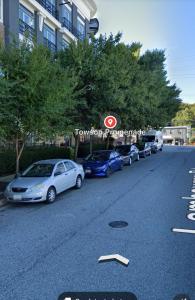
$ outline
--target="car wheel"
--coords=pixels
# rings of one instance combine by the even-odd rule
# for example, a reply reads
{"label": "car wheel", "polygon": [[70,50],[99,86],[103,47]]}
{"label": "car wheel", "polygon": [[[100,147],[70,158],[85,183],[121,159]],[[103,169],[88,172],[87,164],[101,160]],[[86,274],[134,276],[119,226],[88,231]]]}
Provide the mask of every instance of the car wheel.
{"label": "car wheel", "polygon": [[139,161],[140,159],[140,157],[138,153],[136,161]]}
{"label": "car wheel", "polygon": [[48,190],[47,194],[46,203],[50,204],[54,202],[56,198],[56,191],[54,187],[50,187]]}
{"label": "car wheel", "polygon": [[107,177],[107,178],[111,175],[111,171],[110,167],[108,167],[105,173],[105,177]]}
{"label": "car wheel", "polygon": [[164,149],[161,147],[160,150],[161,151]]}
{"label": "car wheel", "polygon": [[76,181],[75,187],[76,189],[80,189],[82,186],[82,177],[79,175],[78,174]]}
{"label": "car wheel", "polygon": [[131,166],[132,162],[132,160],[130,156],[128,165]]}

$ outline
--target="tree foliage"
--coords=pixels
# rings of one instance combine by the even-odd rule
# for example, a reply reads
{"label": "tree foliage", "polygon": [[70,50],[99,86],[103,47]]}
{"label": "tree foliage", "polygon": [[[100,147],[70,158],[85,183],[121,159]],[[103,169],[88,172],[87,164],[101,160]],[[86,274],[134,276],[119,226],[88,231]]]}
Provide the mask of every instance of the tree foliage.
{"label": "tree foliage", "polygon": [[[18,47],[13,44],[6,48],[0,46],[0,63],[1,67],[0,88],[0,135],[15,141],[17,150],[19,156],[23,146],[30,135],[42,136],[55,135],[78,128],[83,129],[100,128],[100,122],[101,116],[107,113],[116,113],[121,119],[120,129],[145,129],[149,127],[158,128],[163,126],[173,118],[178,110],[181,101],[179,97],[181,91],[167,80],[165,65],[166,60],[164,51],[155,49],[141,54],[141,43],[134,43],[127,45],[121,42],[121,33],[115,35],[105,36],[101,35],[97,38],[92,37],[90,41],[74,42],[66,49],[54,55],[42,46],[29,47],[28,43],[24,43]],[[78,144],[77,142],[75,156],[77,156]],[[74,136],[78,142],[78,137]]]}

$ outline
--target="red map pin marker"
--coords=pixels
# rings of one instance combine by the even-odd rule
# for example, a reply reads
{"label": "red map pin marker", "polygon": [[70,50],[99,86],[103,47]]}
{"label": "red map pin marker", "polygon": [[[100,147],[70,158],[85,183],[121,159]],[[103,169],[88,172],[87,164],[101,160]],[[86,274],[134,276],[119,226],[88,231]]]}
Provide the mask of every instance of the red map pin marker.
{"label": "red map pin marker", "polygon": [[117,123],[117,119],[113,116],[107,116],[104,120],[104,126],[108,128],[108,129],[112,129],[116,127]]}

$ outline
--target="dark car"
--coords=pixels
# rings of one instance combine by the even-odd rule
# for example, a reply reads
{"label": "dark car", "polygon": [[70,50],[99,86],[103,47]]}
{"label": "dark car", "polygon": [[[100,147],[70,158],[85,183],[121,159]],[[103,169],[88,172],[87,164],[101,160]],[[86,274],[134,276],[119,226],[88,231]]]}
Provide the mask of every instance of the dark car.
{"label": "dark car", "polygon": [[152,152],[151,147],[146,144],[146,143],[143,142],[139,142],[135,144],[136,146],[139,150],[139,156],[145,158],[146,156],[150,156]]}
{"label": "dark car", "polygon": [[122,158],[124,165],[131,165],[133,161],[139,161],[139,151],[135,144],[131,145],[120,145],[115,147],[115,150],[119,153]]}
{"label": "dark car", "polygon": [[92,176],[107,177],[113,172],[118,170],[122,170],[123,166],[123,161],[121,157],[118,152],[111,150],[102,150],[100,151],[95,151],[85,159],[85,161],[83,165],[85,172],[86,176]]}

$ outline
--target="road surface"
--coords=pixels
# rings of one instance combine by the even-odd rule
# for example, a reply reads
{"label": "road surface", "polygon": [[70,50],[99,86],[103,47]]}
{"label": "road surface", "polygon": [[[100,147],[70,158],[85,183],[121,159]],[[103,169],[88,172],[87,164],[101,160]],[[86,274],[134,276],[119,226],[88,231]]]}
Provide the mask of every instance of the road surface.
{"label": "road surface", "polygon": [[[171,300],[178,294],[186,293],[195,300],[195,235],[186,233],[173,233],[172,228],[195,229],[195,221],[188,219],[190,200],[180,198],[191,195],[193,174],[189,174],[189,170],[195,166],[195,149],[188,147],[170,147],[165,147],[164,151],[135,163],[130,167],[125,167],[123,171],[117,172],[107,179],[87,179],[81,190],[70,190],[60,195],[55,203],[51,205],[42,204],[28,205],[9,205],[0,209],[0,300],[56,300],[61,293],[77,291],[110,291],[131,292],[135,294],[139,300]],[[119,254],[130,260],[128,268],[116,262],[98,263],[99,256]],[[128,226],[120,229],[114,229],[109,226],[110,222],[120,220],[128,222]]]}

